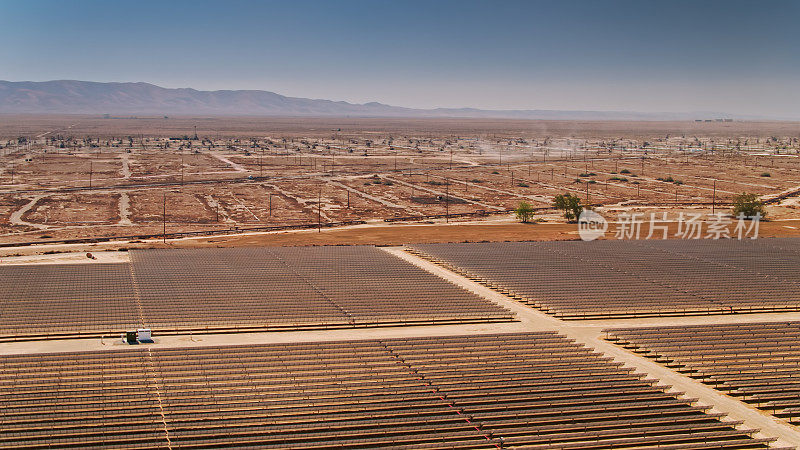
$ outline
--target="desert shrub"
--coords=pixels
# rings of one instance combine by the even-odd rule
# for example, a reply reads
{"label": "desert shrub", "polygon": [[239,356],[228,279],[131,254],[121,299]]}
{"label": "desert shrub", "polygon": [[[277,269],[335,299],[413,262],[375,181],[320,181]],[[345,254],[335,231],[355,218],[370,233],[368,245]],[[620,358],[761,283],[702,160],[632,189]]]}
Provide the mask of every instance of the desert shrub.
{"label": "desert shrub", "polygon": [[554,207],[558,210],[562,211],[566,219],[571,222],[576,221],[583,210],[583,206],[580,198],[567,193],[568,194],[559,194],[554,199]]}
{"label": "desert shrub", "polygon": [[734,216],[738,216],[742,214],[746,217],[752,217],[759,215],[763,218],[765,218],[767,214],[764,203],[759,198],[757,194],[749,193],[743,193],[734,197],[732,212]]}
{"label": "desert shrub", "polygon": [[515,210],[516,217],[523,223],[528,223],[532,218],[534,214],[534,210],[532,206],[528,203],[523,201],[524,202],[520,202]]}

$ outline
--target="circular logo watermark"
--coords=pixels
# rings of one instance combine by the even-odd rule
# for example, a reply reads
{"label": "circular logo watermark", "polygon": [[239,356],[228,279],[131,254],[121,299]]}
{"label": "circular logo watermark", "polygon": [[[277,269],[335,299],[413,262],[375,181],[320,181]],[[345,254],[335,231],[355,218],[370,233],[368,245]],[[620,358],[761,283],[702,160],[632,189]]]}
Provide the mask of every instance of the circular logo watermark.
{"label": "circular logo watermark", "polygon": [[585,241],[591,241],[603,236],[608,228],[608,224],[605,218],[595,211],[584,209],[581,213],[578,220],[578,228],[581,239]]}

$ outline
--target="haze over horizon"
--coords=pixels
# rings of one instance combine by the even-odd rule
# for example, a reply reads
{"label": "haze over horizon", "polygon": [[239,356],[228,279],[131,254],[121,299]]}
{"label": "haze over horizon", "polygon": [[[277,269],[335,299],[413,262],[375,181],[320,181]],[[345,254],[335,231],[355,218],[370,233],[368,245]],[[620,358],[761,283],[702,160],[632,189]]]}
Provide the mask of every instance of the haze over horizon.
{"label": "haze over horizon", "polygon": [[800,2],[778,0],[763,2],[723,1],[655,3],[618,0],[611,2],[458,2],[449,0],[434,2],[301,1],[290,4],[275,2],[224,2],[189,1],[120,3],[89,0],[69,3],[56,1],[20,2],[0,0],[0,14],[10,18],[0,30],[2,67],[0,79],[15,81],[77,80],[146,82],[169,88],[265,90],[293,97],[339,100],[355,103],[377,102],[411,108],[454,108],[668,112],[717,111],[736,115],[800,119],[800,58],[793,46],[800,41]]}

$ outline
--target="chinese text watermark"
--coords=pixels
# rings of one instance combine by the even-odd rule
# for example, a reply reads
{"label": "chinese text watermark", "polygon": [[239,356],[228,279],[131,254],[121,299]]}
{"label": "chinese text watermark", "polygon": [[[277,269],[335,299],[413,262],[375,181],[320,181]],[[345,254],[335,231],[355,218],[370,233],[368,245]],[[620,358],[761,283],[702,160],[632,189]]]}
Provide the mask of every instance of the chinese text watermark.
{"label": "chinese text watermark", "polygon": [[[682,239],[757,239],[762,216],[758,213],[754,216],[746,216],[742,213],[733,218],[724,213],[705,214],[699,213],[679,213],[671,218],[667,212],[652,212],[647,214],[640,212],[625,212],[620,214],[613,230],[613,236],[617,239],[640,240],[677,238]],[[602,215],[592,210],[584,210],[581,214],[578,221],[579,234],[582,240],[589,241],[594,240],[605,235],[609,228],[609,223]],[[677,223],[677,229],[672,231],[668,228],[670,223]]]}

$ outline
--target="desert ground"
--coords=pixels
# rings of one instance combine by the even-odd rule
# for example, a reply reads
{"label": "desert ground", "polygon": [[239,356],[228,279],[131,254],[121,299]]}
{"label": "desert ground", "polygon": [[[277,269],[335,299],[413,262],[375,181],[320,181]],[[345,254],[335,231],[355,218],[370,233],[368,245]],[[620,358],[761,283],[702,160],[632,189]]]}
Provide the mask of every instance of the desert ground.
{"label": "desert ground", "polygon": [[[725,212],[737,193],[755,193],[767,202],[771,222],[761,230],[776,235],[795,235],[798,216],[800,125],[789,122],[735,122],[715,121],[659,122],[579,122],[454,119],[439,120],[363,119],[134,117],[70,116],[16,116],[0,115],[0,246],[90,242],[94,240],[128,242],[198,237],[180,242],[209,245],[231,242],[270,243],[281,239],[296,245],[299,239],[275,236],[312,236],[287,232],[299,229],[337,230],[342,242],[399,244],[424,240],[448,241],[479,240],[576,239],[575,226],[566,223],[552,207],[555,194],[575,194],[613,221],[621,213],[669,212],[671,218],[681,212]],[[516,225],[512,210],[523,200],[537,209],[535,225]],[[308,237],[308,242],[340,242],[329,237]]]}

